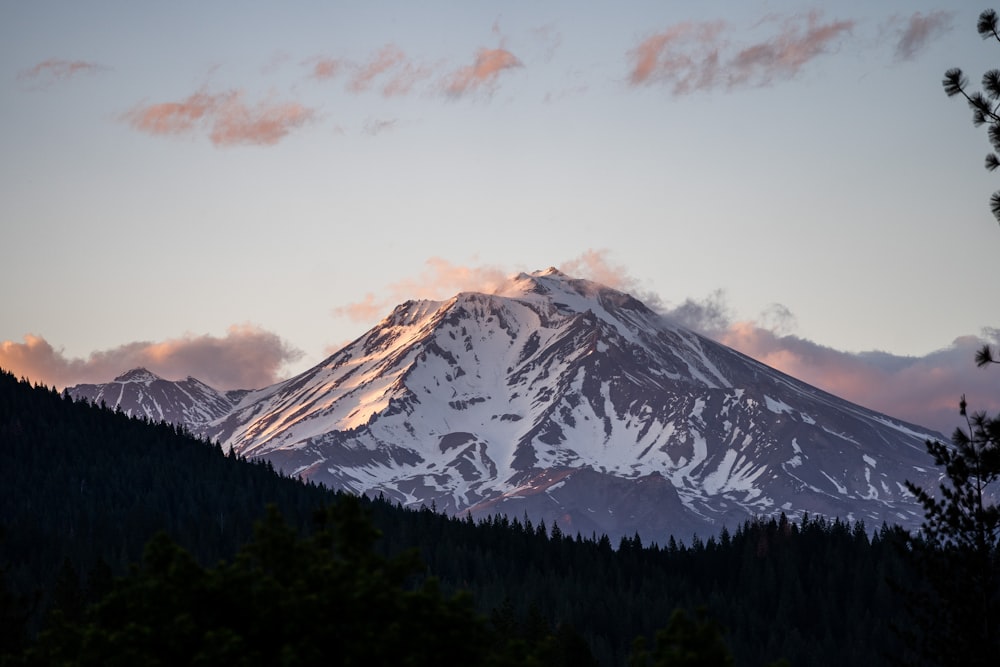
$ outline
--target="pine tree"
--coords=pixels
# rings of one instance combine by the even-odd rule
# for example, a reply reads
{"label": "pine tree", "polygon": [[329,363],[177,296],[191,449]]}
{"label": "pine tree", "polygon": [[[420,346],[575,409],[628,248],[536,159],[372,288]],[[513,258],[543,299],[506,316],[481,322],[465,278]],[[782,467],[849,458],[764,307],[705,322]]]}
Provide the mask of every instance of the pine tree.
{"label": "pine tree", "polygon": [[[991,418],[984,412],[969,412],[964,395],[959,409],[966,427],[956,429],[949,444],[929,440],[925,445],[935,464],[943,469],[943,480],[936,494],[907,481],[906,486],[923,506],[925,517],[920,534],[907,541],[907,546],[924,580],[906,591],[910,612],[922,630],[919,647],[911,646],[915,663],[969,665],[994,664],[1000,647],[1000,506],[996,503],[1000,495],[1000,415]],[[1000,69],[987,70],[982,79],[982,91],[968,92],[968,80],[959,68],[947,70],[942,84],[947,95],[964,97],[973,113],[973,125],[988,125],[988,138],[994,150],[986,156],[985,167],[994,172],[1000,165]],[[1000,39],[1000,18],[994,9],[982,11],[976,28],[983,39]],[[988,344],[975,355],[975,362],[980,368],[998,362]],[[1000,222],[1000,190],[991,197],[991,211]]]}
{"label": "pine tree", "polygon": [[[982,78],[983,91],[967,92],[968,81],[960,68],[953,68],[946,71],[942,84],[946,94],[950,97],[960,95],[965,98],[973,114],[973,123],[977,126],[988,124],[988,136],[993,149],[985,158],[986,170],[993,171],[1000,167],[1000,158],[997,154],[1000,150],[1000,74],[1000,70],[994,69],[987,71]],[[977,26],[978,31],[983,39],[995,38],[1000,42],[1000,32],[998,32],[998,15],[995,10],[989,9],[981,12]],[[991,196],[991,211],[1000,222],[1000,190]]]}

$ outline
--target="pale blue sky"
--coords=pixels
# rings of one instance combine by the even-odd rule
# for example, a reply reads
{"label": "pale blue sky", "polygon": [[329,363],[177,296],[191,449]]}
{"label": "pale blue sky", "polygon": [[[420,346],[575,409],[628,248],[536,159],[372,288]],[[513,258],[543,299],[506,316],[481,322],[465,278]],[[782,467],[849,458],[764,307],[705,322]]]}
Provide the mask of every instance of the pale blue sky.
{"label": "pale blue sky", "polygon": [[[303,352],[275,372],[301,371],[372,325],[419,282],[422,296],[449,297],[489,269],[510,273],[597,258],[622,277],[622,284],[673,306],[723,290],[731,321],[755,320],[775,302],[794,315],[794,326],[781,331],[836,350],[922,356],[999,324],[996,305],[998,227],[987,206],[998,179],[980,166],[989,145],[962,102],[944,96],[940,81],[947,67],[962,66],[974,82],[1000,59],[1000,44],[982,41],[975,32],[978,4],[899,1],[873,3],[735,2],[512,3],[0,2],[0,203],[4,256],[0,269],[0,336],[9,366],[14,356],[54,384],[73,375],[53,370],[138,341],[154,343],[203,336],[225,339],[231,326],[248,324]],[[154,132],[150,113],[190,108],[200,93],[207,100],[207,114],[168,134]],[[713,51],[722,67],[711,85],[686,92],[675,87],[682,73],[701,72]],[[674,34],[649,77],[639,76],[640,46]],[[56,350],[45,363],[28,364],[27,334],[43,338]],[[920,25],[928,31],[901,52],[905,30]],[[371,295],[368,319],[342,314]],[[742,51],[748,79],[728,85]],[[266,117],[277,119],[267,135],[245,127]],[[690,68],[668,73],[670,58],[689,58]],[[245,122],[227,142],[220,124]],[[337,72],[320,77],[322,62]]]}

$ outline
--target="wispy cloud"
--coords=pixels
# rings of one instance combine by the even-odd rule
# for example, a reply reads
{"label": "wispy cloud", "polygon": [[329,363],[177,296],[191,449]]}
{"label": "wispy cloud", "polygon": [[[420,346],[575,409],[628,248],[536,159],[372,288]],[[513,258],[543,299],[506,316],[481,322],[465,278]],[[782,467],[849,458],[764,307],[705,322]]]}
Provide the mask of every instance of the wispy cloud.
{"label": "wispy cloud", "polygon": [[645,39],[628,53],[631,63],[629,82],[634,85],[668,85],[676,96],[706,90],[767,86],[777,80],[792,79],[808,63],[830,50],[837,40],[852,30],[856,22],[848,20],[823,22],[821,13],[814,11],[806,14],[781,18],[769,16],[761,25],[772,27],[772,34],[757,42],[741,43],[731,37],[732,26],[724,21],[679,23]]}
{"label": "wispy cloud", "polygon": [[369,136],[376,136],[385,132],[391,131],[397,124],[397,119],[386,119],[368,118],[364,125],[363,132]]}
{"label": "wispy cloud", "polygon": [[412,92],[417,83],[432,76],[434,69],[412,59],[396,45],[391,43],[385,45],[374,53],[364,62],[354,62],[348,59],[319,56],[304,62],[311,67],[310,77],[320,81],[331,80],[342,75],[346,75],[346,89],[352,93],[359,94],[376,88],[386,97],[407,95]]}
{"label": "wispy cloud", "polygon": [[553,60],[558,49],[561,47],[563,38],[561,33],[553,22],[531,30],[531,36],[543,52],[542,57],[543,62],[549,62]]}
{"label": "wispy cloud", "polygon": [[68,80],[82,74],[93,74],[109,68],[93,62],[78,60],[48,59],[18,73],[18,79],[23,82],[30,83],[39,87],[45,87],[54,83]]}
{"label": "wispy cloud", "polygon": [[90,354],[87,358],[69,358],[40,335],[25,335],[24,342],[0,341],[0,366],[19,376],[60,388],[77,384],[106,382],[127,370],[142,366],[166,379],[182,379],[191,375],[218,389],[259,388],[280,380],[283,366],[300,358],[303,354],[274,334],[250,324],[231,326],[224,337],[191,335],[159,342],[135,342]]}
{"label": "wispy cloud", "polygon": [[308,61],[312,68],[311,76],[316,79],[322,81],[328,80],[336,77],[343,71],[345,64],[343,60],[334,58],[324,57],[319,57]]}
{"label": "wispy cloud", "polygon": [[896,33],[895,57],[896,61],[908,61],[913,59],[935,39],[951,30],[955,12],[942,10],[938,10],[925,15],[919,12],[907,17],[896,16],[891,18],[888,23],[888,28]]}
{"label": "wispy cloud", "polygon": [[685,22],[670,27],[643,40],[629,54],[633,64],[628,80],[634,85],[644,85],[667,82],[672,83],[677,94],[715,85],[718,69],[720,37],[726,26],[724,21],[695,23]]}
{"label": "wispy cloud", "polygon": [[179,102],[167,102],[136,107],[122,115],[122,119],[136,129],[148,134],[160,136],[189,134],[198,131],[206,131],[212,143],[218,146],[230,146],[242,144],[274,145],[294,130],[316,119],[316,111],[295,102],[278,102],[268,99],[249,106],[245,101],[243,91],[233,90],[213,94],[202,89]]}
{"label": "wispy cloud", "polygon": [[448,95],[456,97],[477,92],[493,92],[500,74],[505,71],[522,67],[520,60],[509,51],[503,48],[490,49],[482,48],[477,53],[474,64],[457,69],[445,78],[443,88]]}
{"label": "wispy cloud", "polygon": [[367,90],[371,85],[373,80],[380,75],[406,62],[406,56],[399,48],[392,44],[388,44],[383,47],[370,58],[367,62],[357,66],[355,71],[348,84],[348,89],[355,93]]}

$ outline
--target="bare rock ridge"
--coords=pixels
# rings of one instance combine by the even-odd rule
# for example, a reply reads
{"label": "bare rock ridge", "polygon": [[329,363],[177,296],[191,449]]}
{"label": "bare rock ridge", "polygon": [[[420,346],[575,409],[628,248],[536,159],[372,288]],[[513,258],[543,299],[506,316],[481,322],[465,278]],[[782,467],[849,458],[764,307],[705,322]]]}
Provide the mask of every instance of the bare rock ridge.
{"label": "bare rock ridge", "polygon": [[409,301],[396,307],[382,322],[315,367],[274,386],[248,392],[220,393],[191,378],[174,384],[137,369],[105,385],[80,385],[70,393],[120,406],[130,413],[184,422],[189,428],[245,455],[268,459],[285,472],[356,492],[384,495],[410,506],[431,505],[453,514],[505,514],[558,523],[564,533],[606,533],[613,539],[638,532],[646,542],[713,534],[757,515],[814,513],[864,522],[874,529],[885,521],[915,528],[923,514],[903,486],[904,479],[931,484],[937,473],[929,469],[923,441],[940,435],[858,406],[799,381],[662,318],[629,294],[550,270],[514,276],[492,294],[464,292],[446,301]]}

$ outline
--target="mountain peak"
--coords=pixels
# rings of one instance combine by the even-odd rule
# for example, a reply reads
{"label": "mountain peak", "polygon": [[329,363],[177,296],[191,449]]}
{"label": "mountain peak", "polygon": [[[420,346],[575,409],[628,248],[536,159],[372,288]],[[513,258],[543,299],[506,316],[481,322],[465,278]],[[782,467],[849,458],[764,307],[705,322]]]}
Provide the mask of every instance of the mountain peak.
{"label": "mountain peak", "polygon": [[619,293],[611,288],[589,280],[572,277],[553,267],[545,269],[528,273],[523,272],[511,277],[507,282],[495,291],[496,295],[501,296],[518,297],[522,295],[538,294],[556,297],[561,294],[590,298],[603,293]]}
{"label": "mountain peak", "polygon": [[125,372],[114,379],[115,382],[130,383],[142,383],[147,384],[151,382],[164,379],[149,371],[143,367],[138,367]]}

